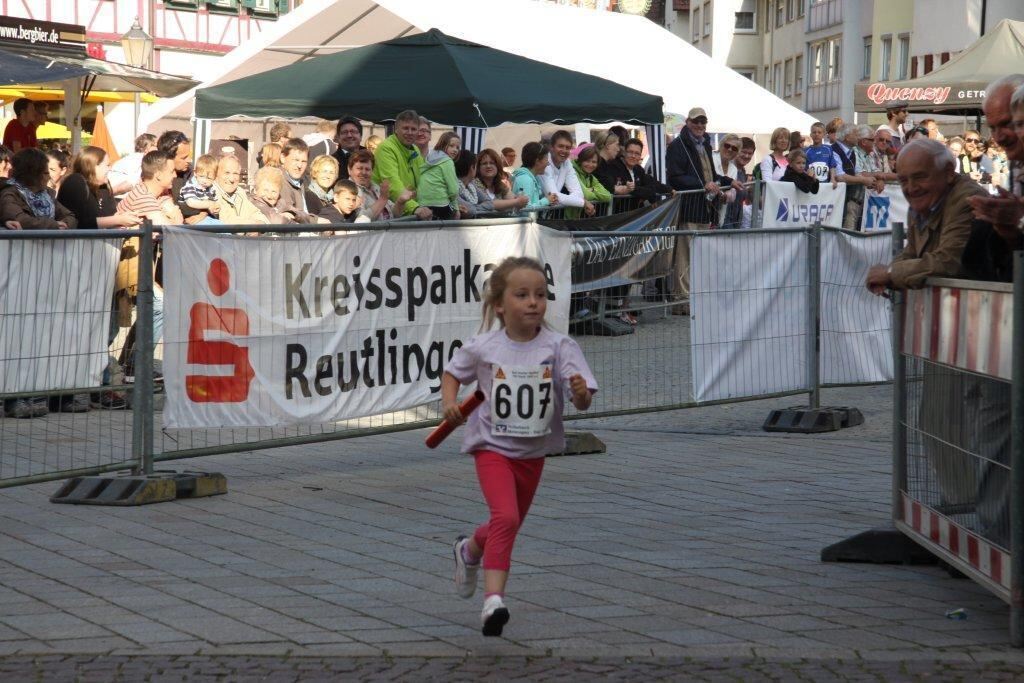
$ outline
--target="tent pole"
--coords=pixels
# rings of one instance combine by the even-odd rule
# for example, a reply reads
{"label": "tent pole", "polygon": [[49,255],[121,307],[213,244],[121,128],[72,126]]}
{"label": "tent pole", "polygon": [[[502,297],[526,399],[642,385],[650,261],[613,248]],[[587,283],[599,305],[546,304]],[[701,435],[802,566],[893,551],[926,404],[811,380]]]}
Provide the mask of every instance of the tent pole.
{"label": "tent pole", "polygon": [[85,85],[82,78],[74,78],[62,82],[62,87],[64,94],[65,115],[71,135],[70,141],[72,154],[77,154],[81,147],[81,112],[83,99],[82,95]]}
{"label": "tent pole", "polygon": [[137,90],[133,95],[133,140],[138,139],[139,131],[140,103],[141,95]]}

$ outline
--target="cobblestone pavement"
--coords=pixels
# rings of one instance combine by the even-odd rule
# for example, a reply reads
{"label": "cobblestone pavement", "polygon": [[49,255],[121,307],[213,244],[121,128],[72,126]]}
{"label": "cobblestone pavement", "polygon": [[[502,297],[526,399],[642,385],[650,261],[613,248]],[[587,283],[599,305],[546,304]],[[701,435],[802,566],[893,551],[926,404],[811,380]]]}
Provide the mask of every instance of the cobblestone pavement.
{"label": "cobblestone pavement", "polygon": [[[609,678],[600,667],[613,667],[620,679],[803,680],[1009,680],[1024,672],[1024,655],[1008,646],[1008,608],[981,587],[933,567],[822,564],[822,547],[889,520],[889,388],[863,387],[825,392],[824,403],[861,406],[869,420],[862,427],[822,436],[768,434],[758,430],[769,408],[796,403],[786,399],[574,423],[591,429],[609,445],[607,454],[549,459],[536,502],[518,540],[508,598],[513,617],[501,640],[479,636],[479,602],[455,598],[451,584],[450,542],[486,515],[471,466],[454,441],[433,452],[422,447],[423,431],[185,461],[176,465],[224,472],[230,482],[228,495],[127,509],[49,504],[56,483],[0,490],[0,658],[0,680],[174,680],[257,679],[456,680],[472,678]],[[951,608],[966,608],[968,619],[954,622],[943,615]]]}
{"label": "cobblestone pavement", "polygon": [[832,681],[1020,681],[1020,665],[1004,662],[983,663],[955,661],[871,662],[860,659],[827,661],[813,660],[786,661],[758,659],[624,658],[567,659],[554,657],[392,657],[319,658],[297,657],[194,657],[50,656],[46,657],[11,657],[0,661],[0,675],[6,680],[73,680],[117,683],[189,681],[198,683],[231,680],[254,680],[278,683],[297,681],[493,681],[526,680],[535,682],[577,680],[628,681],[742,681],[746,683],[785,681],[810,681],[816,683]]}

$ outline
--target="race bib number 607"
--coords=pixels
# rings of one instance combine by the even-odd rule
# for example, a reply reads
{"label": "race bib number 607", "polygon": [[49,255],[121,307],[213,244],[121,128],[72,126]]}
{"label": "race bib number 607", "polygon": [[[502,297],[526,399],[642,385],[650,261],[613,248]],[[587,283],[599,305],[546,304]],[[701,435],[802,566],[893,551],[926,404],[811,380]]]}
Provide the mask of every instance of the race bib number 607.
{"label": "race bib number 607", "polygon": [[502,366],[496,364],[492,367],[491,410],[492,434],[515,437],[535,437],[550,434],[550,423],[554,412],[552,372],[550,366],[529,367],[525,368]]}

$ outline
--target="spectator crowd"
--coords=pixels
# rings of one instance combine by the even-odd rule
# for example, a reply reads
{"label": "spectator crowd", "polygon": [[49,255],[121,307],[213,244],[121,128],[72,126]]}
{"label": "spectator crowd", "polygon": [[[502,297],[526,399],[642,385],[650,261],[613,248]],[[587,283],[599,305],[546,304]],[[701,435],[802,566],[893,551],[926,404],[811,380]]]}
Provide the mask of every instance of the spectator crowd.
{"label": "spectator crowd", "polygon": [[[836,120],[812,125],[808,136],[779,127],[770,135],[768,153],[754,164],[755,140],[734,134],[709,136],[709,119],[703,107],[691,108],[680,132],[667,144],[664,184],[643,163],[647,147],[642,139],[619,125],[596,133],[592,140],[578,141],[565,129],[516,149],[469,151],[453,131],[434,137],[433,123],[410,109],[397,114],[391,135],[363,137],[363,122],[351,116],[319,123],[313,133],[298,138],[287,123],[275,123],[256,157],[258,169],[250,175],[235,153],[193,155],[192,141],[181,131],[139,135],[132,152],[111,164],[104,149],[87,145],[73,158],[58,150],[41,151],[35,131],[46,119],[46,109],[26,99],[17,100],[0,149],[0,228],[9,230],[131,228],[147,219],[157,225],[296,225],[323,226],[386,220],[452,220],[535,211],[556,212],[564,218],[588,218],[607,213],[614,202],[629,209],[681,191],[679,227],[690,230],[749,227],[755,196],[750,183],[759,180],[792,181],[801,192],[816,193],[822,183],[848,185],[843,227],[859,229],[865,191],[899,181],[914,213],[925,209],[914,202],[915,181],[904,173],[904,155],[916,148],[970,187],[988,186],[971,209],[975,219],[991,224],[1000,240],[1020,239],[1007,222],[1024,214],[1021,191],[1024,125],[1024,83],[1009,81],[1004,111],[990,112],[991,95],[985,103],[991,138],[971,129],[945,139],[933,119],[910,124],[906,106],[893,105],[878,128]],[[32,417],[54,410],[87,410],[91,407],[124,407],[114,391],[98,396],[67,396],[52,400],[21,399],[4,402],[7,416]],[[668,291],[681,301],[688,296],[688,245],[680,239],[675,250],[675,270]],[[128,276],[117,282],[116,320],[126,326],[136,283]],[[163,293],[157,286],[155,332],[159,336]],[[623,320],[635,324],[635,317],[625,311]],[[122,257],[133,258],[129,244]]]}

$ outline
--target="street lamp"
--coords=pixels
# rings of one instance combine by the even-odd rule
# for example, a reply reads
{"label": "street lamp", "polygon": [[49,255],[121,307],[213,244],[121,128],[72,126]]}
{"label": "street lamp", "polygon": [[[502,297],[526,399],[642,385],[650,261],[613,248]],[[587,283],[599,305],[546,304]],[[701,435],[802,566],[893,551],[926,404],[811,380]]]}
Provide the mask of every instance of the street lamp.
{"label": "street lamp", "polygon": [[126,62],[131,66],[136,67],[148,66],[154,45],[154,39],[142,29],[137,16],[129,31],[122,36],[120,41],[124,52]]}
{"label": "street lamp", "polygon": [[[132,26],[121,38],[121,42],[126,62],[132,67],[148,67],[153,50],[154,44],[153,38],[142,29],[137,16]],[[140,113],[140,95],[138,91],[133,94],[134,108],[133,138],[138,137],[138,125]]]}

